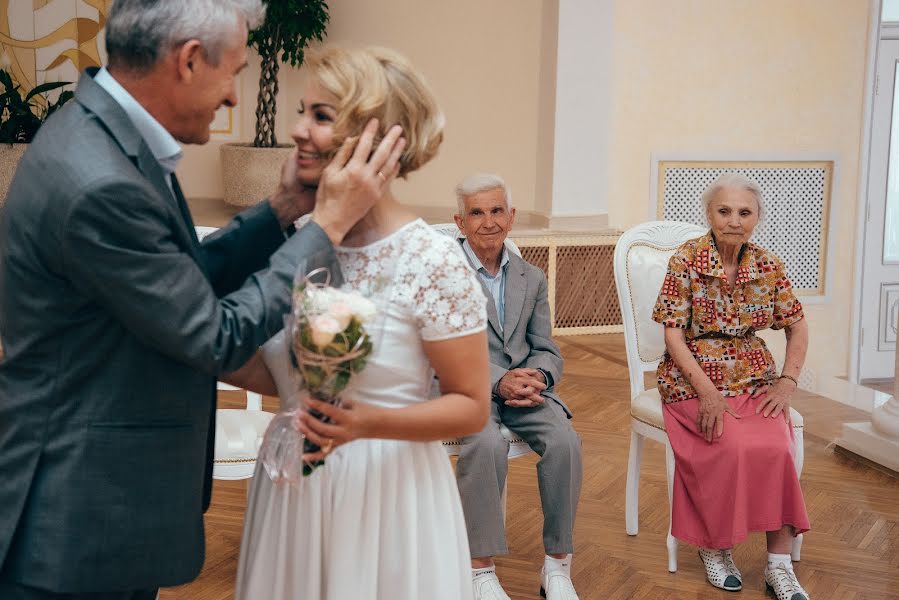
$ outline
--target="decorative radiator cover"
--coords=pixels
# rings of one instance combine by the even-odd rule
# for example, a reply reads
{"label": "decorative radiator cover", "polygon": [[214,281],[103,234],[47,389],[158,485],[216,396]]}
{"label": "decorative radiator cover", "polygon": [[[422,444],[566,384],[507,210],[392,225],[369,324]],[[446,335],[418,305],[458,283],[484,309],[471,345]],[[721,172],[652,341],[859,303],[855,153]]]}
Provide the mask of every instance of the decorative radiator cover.
{"label": "decorative radiator cover", "polygon": [[526,261],[542,269],[547,276],[549,301],[553,322],[553,335],[565,335],[623,332],[621,315],[613,272],[613,252],[619,235],[587,235],[559,233],[548,235],[517,235],[513,233],[512,237]]}
{"label": "decorative radiator cover", "polygon": [[707,225],[700,201],[702,191],[719,175],[726,172],[738,172],[757,182],[763,191],[766,215],[755,231],[753,241],[772,251],[784,261],[789,275],[798,294],[809,296],[822,296],[825,292],[825,272],[827,252],[827,238],[834,167],[834,161],[689,161],[659,160],[657,164],[658,175],[655,217],[664,220],[675,220]]}

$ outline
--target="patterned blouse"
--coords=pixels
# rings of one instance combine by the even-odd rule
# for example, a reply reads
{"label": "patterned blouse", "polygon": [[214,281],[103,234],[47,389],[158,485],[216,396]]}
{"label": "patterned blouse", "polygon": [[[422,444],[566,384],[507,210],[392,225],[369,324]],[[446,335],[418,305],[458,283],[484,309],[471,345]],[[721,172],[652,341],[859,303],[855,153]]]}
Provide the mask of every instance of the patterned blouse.
{"label": "patterned blouse", "polygon": [[[653,320],[669,327],[683,328],[688,346],[705,373],[724,395],[737,395],[749,392],[776,377],[775,363],[763,340],[755,335],[755,331],[767,328],[782,329],[804,318],[802,306],[795,296],[781,260],[772,253],[752,243],[747,243],[741,251],[735,288],[731,291],[712,232],[684,243],[670,259],[666,276],[653,312]],[[664,403],[670,403],[697,397],[696,393],[666,351],[657,369],[658,387]]]}

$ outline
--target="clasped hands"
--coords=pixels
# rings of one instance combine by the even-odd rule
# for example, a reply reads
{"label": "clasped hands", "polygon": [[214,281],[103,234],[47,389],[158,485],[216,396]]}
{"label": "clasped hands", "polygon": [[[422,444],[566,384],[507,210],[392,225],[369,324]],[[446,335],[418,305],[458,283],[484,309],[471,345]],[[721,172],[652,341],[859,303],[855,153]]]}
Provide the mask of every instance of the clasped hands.
{"label": "clasped hands", "polygon": [[530,408],[544,403],[544,399],[541,393],[547,387],[544,375],[539,370],[528,368],[516,368],[508,371],[499,381],[495,390],[496,394],[502,398],[506,406],[521,408]]}
{"label": "clasped hands", "polygon": [[[717,389],[699,394],[699,409],[696,424],[708,443],[715,437],[722,437],[724,430],[724,418],[725,412],[736,419],[742,418],[730,405],[722,394]],[[786,423],[790,424],[790,398],[795,390],[796,385],[786,379],[777,379],[775,383],[758,387],[750,397],[754,399],[765,396],[756,406],[755,414],[762,413],[764,417],[776,418],[782,414]]]}

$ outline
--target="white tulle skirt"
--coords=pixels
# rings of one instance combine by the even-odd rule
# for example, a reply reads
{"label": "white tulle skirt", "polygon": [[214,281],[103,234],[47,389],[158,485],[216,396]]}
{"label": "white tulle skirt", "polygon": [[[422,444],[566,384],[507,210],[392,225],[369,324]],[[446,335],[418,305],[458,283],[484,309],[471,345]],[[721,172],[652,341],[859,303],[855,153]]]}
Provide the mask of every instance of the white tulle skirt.
{"label": "white tulle skirt", "polygon": [[421,600],[466,600],[472,597],[470,558],[463,513],[451,464],[440,442],[412,442],[388,440],[358,440],[334,450],[327,461],[297,487],[273,483],[259,464],[252,480],[240,554],[236,600]]}

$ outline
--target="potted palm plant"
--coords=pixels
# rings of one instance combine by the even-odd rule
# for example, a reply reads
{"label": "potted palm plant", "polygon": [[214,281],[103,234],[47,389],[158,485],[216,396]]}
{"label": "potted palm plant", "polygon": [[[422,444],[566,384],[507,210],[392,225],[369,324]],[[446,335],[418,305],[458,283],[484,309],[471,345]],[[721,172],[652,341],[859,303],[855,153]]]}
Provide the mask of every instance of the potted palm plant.
{"label": "potted palm plant", "polygon": [[298,68],[303,62],[305,48],[311,40],[323,40],[329,18],[326,0],[263,0],[266,7],[265,23],[249,33],[248,45],[257,51],[261,59],[261,69],[257,99],[255,137],[253,143],[225,144],[221,146],[224,192],[224,201],[241,207],[255,202],[271,191],[278,179],[281,165],[292,147],[288,144],[278,144],[275,132],[275,117],[277,109],[278,75],[281,62]]}
{"label": "potted palm plant", "polygon": [[50,100],[49,93],[70,84],[70,82],[49,82],[38,85],[26,93],[6,70],[0,69],[0,85],[2,89],[0,96],[0,205],[5,200],[9,185],[22,155],[44,121],[75,95],[69,90],[60,91],[55,100]]}

